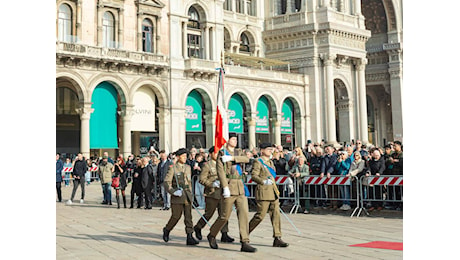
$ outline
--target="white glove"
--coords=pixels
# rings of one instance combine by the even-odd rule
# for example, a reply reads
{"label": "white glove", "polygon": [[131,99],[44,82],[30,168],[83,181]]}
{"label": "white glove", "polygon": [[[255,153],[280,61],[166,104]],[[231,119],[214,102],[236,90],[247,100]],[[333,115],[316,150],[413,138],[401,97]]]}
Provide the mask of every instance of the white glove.
{"label": "white glove", "polygon": [[221,156],[223,163],[225,163],[229,161],[232,161],[232,156],[230,155],[225,155]]}
{"label": "white glove", "polygon": [[182,195],[182,190],[176,190],[173,194],[174,196],[181,197]]}
{"label": "white glove", "polygon": [[273,185],[273,183],[271,179],[266,179],[268,180],[264,180],[263,183],[265,185]]}
{"label": "white glove", "polygon": [[225,198],[229,198],[231,196],[230,191],[228,187],[224,187],[223,190],[223,197]]}
{"label": "white glove", "polygon": [[220,186],[220,182],[221,181],[217,180],[213,182],[212,186],[216,188],[219,188]]}

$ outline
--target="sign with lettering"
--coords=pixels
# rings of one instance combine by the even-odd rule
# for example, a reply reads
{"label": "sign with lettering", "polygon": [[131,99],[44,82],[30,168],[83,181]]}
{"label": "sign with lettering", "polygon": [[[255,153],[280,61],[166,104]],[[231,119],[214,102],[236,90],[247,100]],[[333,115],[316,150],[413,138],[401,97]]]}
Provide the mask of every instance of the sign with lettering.
{"label": "sign with lettering", "polygon": [[229,105],[227,110],[229,127],[229,132],[240,134],[244,133],[243,124],[243,120],[244,102],[240,96],[236,94],[232,96],[229,102]]}
{"label": "sign with lettering", "polygon": [[293,105],[291,100],[287,99],[283,102],[281,117],[281,133],[284,134],[292,134],[293,132],[293,121],[292,123],[293,117],[292,119],[293,111]]}
{"label": "sign with lettering", "polygon": [[186,120],[186,131],[189,132],[202,132],[202,98],[200,94],[196,91],[194,89],[188,96],[186,102],[186,116],[185,114]]}
{"label": "sign with lettering", "polygon": [[134,105],[132,112],[133,114],[131,120],[131,131],[142,131],[151,132],[155,131],[155,98],[154,94],[152,90],[146,87],[141,87],[143,88],[138,89],[134,95],[133,101]]}
{"label": "sign with lettering", "polygon": [[264,96],[262,96],[259,100],[257,105],[256,126],[256,133],[269,133],[269,104],[268,99]]}

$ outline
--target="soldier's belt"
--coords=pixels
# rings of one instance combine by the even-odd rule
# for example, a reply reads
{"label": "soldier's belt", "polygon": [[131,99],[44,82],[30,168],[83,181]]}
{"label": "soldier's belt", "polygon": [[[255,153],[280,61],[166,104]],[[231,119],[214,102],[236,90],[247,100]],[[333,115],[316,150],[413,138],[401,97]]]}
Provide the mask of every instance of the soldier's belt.
{"label": "soldier's belt", "polygon": [[226,175],[227,179],[243,179],[243,176],[237,175]]}

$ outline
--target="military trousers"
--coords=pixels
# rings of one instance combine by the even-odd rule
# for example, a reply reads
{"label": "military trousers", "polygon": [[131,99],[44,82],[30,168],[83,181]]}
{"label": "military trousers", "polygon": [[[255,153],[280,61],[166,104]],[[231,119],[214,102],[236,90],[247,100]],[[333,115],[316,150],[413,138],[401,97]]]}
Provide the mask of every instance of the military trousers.
{"label": "military trousers", "polygon": [[257,200],[257,211],[249,223],[249,232],[252,232],[263,220],[267,212],[269,213],[272,224],[273,230],[273,237],[281,237],[281,229],[280,212],[279,199],[268,201]]}
{"label": "military trousers", "polygon": [[216,220],[212,226],[210,230],[210,234],[215,237],[218,233],[228,222],[228,220],[232,212],[232,206],[235,205],[237,213],[239,228],[240,238],[240,242],[245,243],[249,243],[249,234],[248,211],[249,213],[248,204],[248,200],[246,196],[242,195],[233,195],[228,198],[223,198],[222,207],[222,214]]}
{"label": "military trousers", "polygon": [[187,203],[183,204],[171,204],[171,216],[169,220],[166,225],[166,229],[170,231],[173,229],[180,219],[182,215],[183,214],[184,214],[184,218],[185,230],[187,234],[192,233],[193,233],[193,229],[192,214],[191,209],[192,211],[192,206],[187,200]]}
{"label": "military trousers", "polygon": [[[221,207],[222,205],[223,199],[218,199],[209,197],[205,197],[205,214],[203,215],[207,222],[208,221],[209,221],[212,217],[216,210],[217,208],[218,214],[218,218],[222,216],[222,211]],[[206,225],[206,223],[203,218],[200,217],[200,219],[195,226],[201,229]],[[228,232],[228,220],[222,228],[221,232],[225,233]]]}

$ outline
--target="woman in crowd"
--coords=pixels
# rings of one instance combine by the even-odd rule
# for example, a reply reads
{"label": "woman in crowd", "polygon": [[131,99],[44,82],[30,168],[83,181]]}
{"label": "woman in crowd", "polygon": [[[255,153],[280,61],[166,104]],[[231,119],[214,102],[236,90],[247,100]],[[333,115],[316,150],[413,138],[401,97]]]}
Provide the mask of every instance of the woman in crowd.
{"label": "woman in crowd", "polygon": [[116,192],[117,208],[120,208],[120,204],[119,195],[121,189],[121,191],[124,205],[124,208],[126,208],[126,202],[125,189],[127,185],[127,179],[125,165],[124,161],[122,156],[119,156],[116,160],[113,170],[113,177],[118,177],[120,178],[118,187],[114,187]]}

